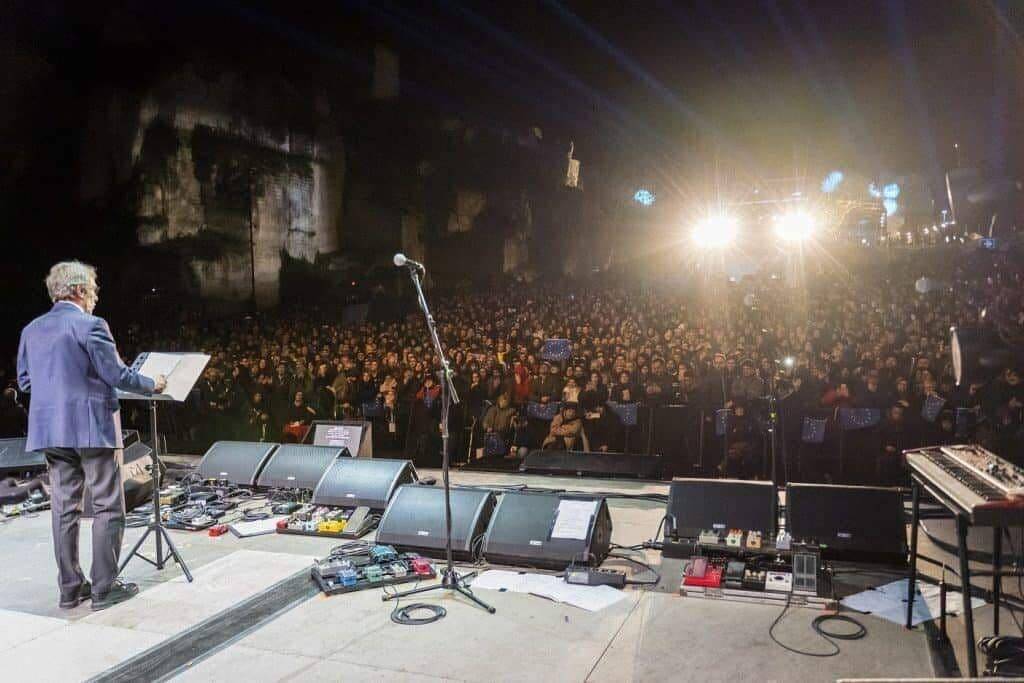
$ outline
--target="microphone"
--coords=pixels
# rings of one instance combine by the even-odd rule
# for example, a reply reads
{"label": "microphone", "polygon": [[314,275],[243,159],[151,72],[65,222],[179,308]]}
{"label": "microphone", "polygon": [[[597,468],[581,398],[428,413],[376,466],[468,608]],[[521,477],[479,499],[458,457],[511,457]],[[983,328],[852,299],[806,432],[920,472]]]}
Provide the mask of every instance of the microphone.
{"label": "microphone", "polygon": [[421,273],[425,273],[425,266],[417,261],[408,258],[402,253],[396,253],[393,258],[394,265],[398,267],[408,267],[418,269]]}

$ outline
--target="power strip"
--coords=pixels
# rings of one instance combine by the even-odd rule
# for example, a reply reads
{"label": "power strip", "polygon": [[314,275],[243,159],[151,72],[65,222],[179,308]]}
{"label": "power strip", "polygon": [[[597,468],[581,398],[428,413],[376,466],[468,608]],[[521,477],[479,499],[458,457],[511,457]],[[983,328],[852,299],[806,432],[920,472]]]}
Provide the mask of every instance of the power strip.
{"label": "power strip", "polygon": [[566,582],[570,584],[594,586],[607,585],[617,588],[623,588],[626,584],[626,575],[622,572],[615,570],[584,567],[579,568],[567,569],[564,577]]}

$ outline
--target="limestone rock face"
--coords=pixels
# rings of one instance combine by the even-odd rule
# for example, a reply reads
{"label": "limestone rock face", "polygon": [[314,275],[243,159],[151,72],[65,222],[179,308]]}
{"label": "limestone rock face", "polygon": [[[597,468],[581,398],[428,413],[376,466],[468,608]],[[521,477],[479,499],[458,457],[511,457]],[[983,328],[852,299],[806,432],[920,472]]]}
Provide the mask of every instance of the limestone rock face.
{"label": "limestone rock face", "polygon": [[[139,245],[178,252],[188,264],[200,297],[229,304],[254,300],[262,308],[278,304],[282,254],[309,263],[338,250],[344,180],[344,154],[340,136],[324,132],[319,139],[283,128],[258,125],[229,108],[240,87],[227,79],[210,84],[187,74],[174,77],[146,97],[134,100],[105,92],[93,111],[83,147],[88,165],[84,178],[131,178]],[[82,185],[82,199],[97,202],[109,188],[92,181]],[[114,127],[119,132],[118,154],[89,153],[111,141]],[[127,110],[134,111],[134,121],[125,133]]]}

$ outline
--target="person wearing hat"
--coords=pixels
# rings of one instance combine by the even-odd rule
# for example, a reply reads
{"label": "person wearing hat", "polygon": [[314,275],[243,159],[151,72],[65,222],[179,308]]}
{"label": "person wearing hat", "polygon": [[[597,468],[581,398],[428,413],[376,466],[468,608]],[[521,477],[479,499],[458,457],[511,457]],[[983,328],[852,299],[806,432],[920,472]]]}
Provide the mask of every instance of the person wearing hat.
{"label": "person wearing hat", "polygon": [[[577,441],[583,434],[583,422],[576,403],[565,403],[558,414],[551,421],[549,432],[542,445],[544,450],[573,450],[577,445]],[[587,450],[586,444],[579,446]]]}

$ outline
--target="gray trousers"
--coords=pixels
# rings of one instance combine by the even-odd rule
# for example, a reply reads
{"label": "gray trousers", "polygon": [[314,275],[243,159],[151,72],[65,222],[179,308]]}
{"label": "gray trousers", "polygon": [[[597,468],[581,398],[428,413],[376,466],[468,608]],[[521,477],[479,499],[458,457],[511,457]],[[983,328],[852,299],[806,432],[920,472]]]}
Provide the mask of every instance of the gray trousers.
{"label": "gray trousers", "polygon": [[76,449],[54,448],[45,451],[50,473],[52,519],[54,547],[62,599],[74,598],[85,579],[79,563],[79,531],[84,485],[89,488],[93,507],[91,580],[93,594],[105,594],[117,576],[119,558],[125,524],[125,507],[121,469],[123,453],[121,449],[99,448]]}

